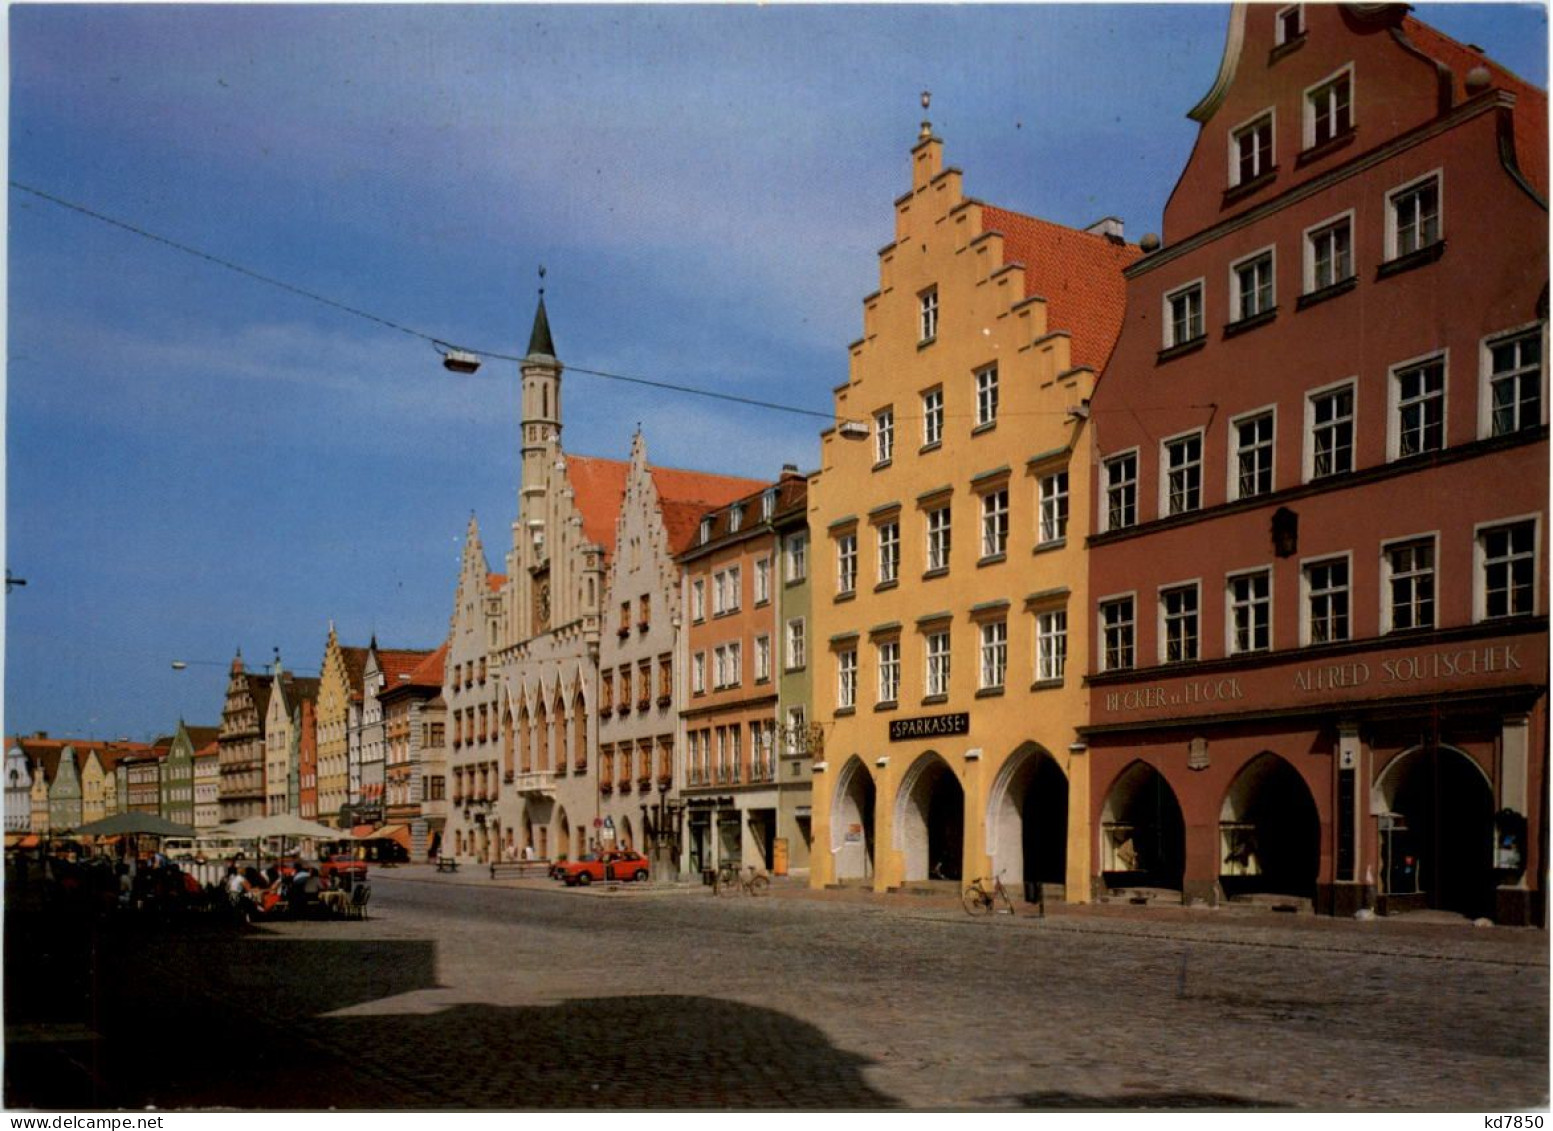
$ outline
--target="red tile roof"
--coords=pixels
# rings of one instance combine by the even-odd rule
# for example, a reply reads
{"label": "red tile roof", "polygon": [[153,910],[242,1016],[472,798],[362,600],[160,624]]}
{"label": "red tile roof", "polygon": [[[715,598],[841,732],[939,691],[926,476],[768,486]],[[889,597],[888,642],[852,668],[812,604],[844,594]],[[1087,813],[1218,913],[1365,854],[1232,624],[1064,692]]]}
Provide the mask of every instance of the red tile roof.
{"label": "red tile roof", "polygon": [[[607,559],[614,549],[616,521],[622,504],[630,462],[582,456],[567,455],[567,471],[587,539],[604,547]],[[763,487],[762,481],[686,470],[649,466],[667,523],[672,512],[674,525],[670,532],[671,546],[684,522],[684,506],[691,505],[697,509],[692,526],[701,514]]]}
{"label": "red tile roof", "polygon": [[439,688],[443,685],[446,659],[449,647],[449,643],[445,642],[427,656],[421,662],[410,674],[408,683],[413,686],[433,688]]}
{"label": "red tile roof", "polygon": [[392,687],[408,681],[411,673],[434,652],[427,650],[381,650],[377,653],[380,668],[383,674],[385,687]]}
{"label": "red tile roof", "polygon": [[1071,336],[1071,361],[1074,366],[1087,366],[1100,373],[1119,334],[1125,310],[1125,281],[1121,271],[1142,254],[1136,245],[1115,242],[1108,238],[984,204],[983,231],[997,231],[1004,236],[1004,264],[1022,263],[1025,270],[1025,296],[1046,299],[1048,332],[1067,331]]}
{"label": "red tile roof", "polygon": [[497,573],[487,573],[487,586],[493,592],[499,592],[507,579],[505,575]]}
{"label": "red tile roof", "polygon": [[1458,103],[1466,99],[1465,79],[1474,67],[1482,66],[1489,72],[1491,86],[1516,94],[1517,104],[1514,114],[1516,158],[1520,168],[1537,192],[1545,198],[1548,193],[1548,128],[1546,92],[1519,77],[1484,54],[1453,39],[1429,25],[1409,15],[1402,23],[1403,32],[1416,47],[1452,69],[1453,101]]}
{"label": "red tile roof", "polygon": [[363,678],[368,652],[367,648],[342,646],[340,648],[352,701],[361,701]]}

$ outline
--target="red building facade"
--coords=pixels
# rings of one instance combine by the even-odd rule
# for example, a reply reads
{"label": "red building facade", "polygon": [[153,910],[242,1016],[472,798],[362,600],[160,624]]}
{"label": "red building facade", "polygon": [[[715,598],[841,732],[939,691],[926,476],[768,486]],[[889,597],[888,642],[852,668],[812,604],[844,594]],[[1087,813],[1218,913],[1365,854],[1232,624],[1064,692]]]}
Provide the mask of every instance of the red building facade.
{"label": "red building facade", "polygon": [[1233,10],[1224,63],[1211,91],[1191,113],[1202,131],[1166,209],[1162,243],[1128,270],[1128,312],[1120,340],[1091,403],[1097,475],[1090,569],[1093,627],[1089,741],[1098,892],[1140,888],[1195,899],[1309,900],[1326,913],[1437,907],[1511,923],[1540,919],[1546,834],[1542,797],[1547,758],[1546,94],[1406,15],[1404,6],[1242,5]]}

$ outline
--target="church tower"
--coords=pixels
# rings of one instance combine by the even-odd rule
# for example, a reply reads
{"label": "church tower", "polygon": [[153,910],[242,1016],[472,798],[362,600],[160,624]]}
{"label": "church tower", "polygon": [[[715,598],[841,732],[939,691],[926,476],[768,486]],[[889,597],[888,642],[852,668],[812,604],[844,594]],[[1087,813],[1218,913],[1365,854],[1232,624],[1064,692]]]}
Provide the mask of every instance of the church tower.
{"label": "church tower", "polygon": [[519,513],[519,530],[515,531],[515,546],[522,566],[531,570],[539,568],[548,560],[545,494],[553,476],[553,466],[560,454],[562,364],[557,360],[541,287],[527,354],[521,363],[522,471]]}

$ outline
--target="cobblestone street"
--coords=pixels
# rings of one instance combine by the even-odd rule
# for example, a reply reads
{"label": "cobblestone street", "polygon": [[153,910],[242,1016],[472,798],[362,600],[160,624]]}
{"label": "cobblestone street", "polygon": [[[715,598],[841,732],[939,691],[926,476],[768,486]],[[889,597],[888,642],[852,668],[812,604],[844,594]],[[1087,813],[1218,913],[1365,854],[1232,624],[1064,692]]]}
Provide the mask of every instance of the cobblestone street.
{"label": "cobblestone street", "polygon": [[712,897],[702,888],[570,891],[406,868],[376,877],[371,920],[183,933],[114,927],[108,934],[14,910],[8,922],[6,1104],[11,1107],[160,1106],[403,1108],[1137,1108],[1506,1110],[1547,1104],[1547,935],[1419,921],[1353,922],[1161,909],[1054,909],[1052,916],[971,920],[950,900],[778,888],[772,898]]}

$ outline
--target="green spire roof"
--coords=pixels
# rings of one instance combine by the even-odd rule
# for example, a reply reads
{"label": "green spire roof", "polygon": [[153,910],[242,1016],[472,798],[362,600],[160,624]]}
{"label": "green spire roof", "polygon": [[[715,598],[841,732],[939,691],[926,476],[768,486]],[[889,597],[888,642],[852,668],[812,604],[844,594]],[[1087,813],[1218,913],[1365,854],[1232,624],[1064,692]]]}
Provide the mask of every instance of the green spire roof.
{"label": "green spire roof", "polygon": [[535,317],[528,350],[528,356],[556,357],[542,292]]}

